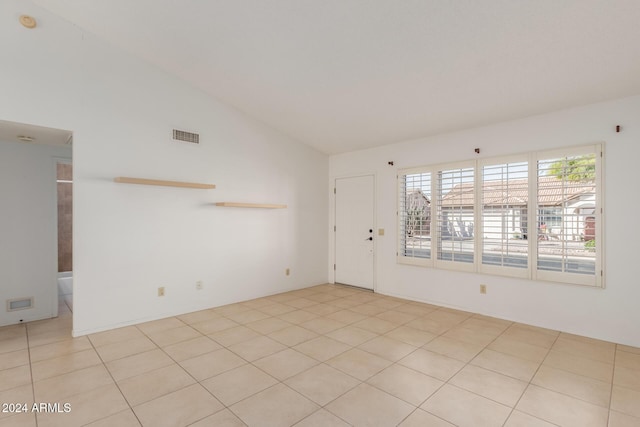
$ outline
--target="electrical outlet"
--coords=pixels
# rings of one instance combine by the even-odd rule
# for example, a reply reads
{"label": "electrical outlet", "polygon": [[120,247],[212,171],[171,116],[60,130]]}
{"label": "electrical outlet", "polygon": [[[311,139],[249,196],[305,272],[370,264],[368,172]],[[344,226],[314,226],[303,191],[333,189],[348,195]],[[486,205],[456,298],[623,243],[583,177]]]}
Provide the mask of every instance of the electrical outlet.
{"label": "electrical outlet", "polygon": [[196,282],[196,289],[198,290],[202,290],[203,288],[203,281],[200,281],[200,280]]}
{"label": "electrical outlet", "polygon": [[288,268],[286,268],[285,273],[286,276],[289,276],[290,274],[290,269]]}
{"label": "electrical outlet", "polygon": [[487,292],[487,288],[485,284],[481,284],[480,287],[480,293],[482,294],[486,294]]}
{"label": "electrical outlet", "polygon": [[165,287],[159,287],[158,290],[158,296],[161,297],[165,296]]}

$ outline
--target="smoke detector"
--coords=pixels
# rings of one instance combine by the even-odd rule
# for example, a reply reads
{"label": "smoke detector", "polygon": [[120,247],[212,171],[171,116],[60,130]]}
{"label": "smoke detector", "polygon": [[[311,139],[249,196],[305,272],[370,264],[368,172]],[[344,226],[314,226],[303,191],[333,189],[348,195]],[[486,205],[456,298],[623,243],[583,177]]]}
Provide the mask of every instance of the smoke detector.
{"label": "smoke detector", "polygon": [[30,136],[22,135],[18,135],[17,138],[19,140],[22,142],[29,143],[35,141],[35,138]]}
{"label": "smoke detector", "polygon": [[26,28],[31,29],[35,28],[37,25],[35,18],[32,17],[28,15],[21,15],[19,18],[20,23]]}

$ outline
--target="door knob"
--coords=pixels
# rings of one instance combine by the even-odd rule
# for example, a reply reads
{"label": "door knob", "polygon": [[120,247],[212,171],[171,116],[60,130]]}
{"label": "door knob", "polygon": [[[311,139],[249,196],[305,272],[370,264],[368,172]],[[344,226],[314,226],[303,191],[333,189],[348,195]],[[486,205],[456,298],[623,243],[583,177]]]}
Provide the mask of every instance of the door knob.
{"label": "door knob", "polygon": [[371,241],[373,240],[373,237],[369,237],[364,240]]}
{"label": "door knob", "polygon": [[373,229],[369,229],[369,233],[373,233]]}

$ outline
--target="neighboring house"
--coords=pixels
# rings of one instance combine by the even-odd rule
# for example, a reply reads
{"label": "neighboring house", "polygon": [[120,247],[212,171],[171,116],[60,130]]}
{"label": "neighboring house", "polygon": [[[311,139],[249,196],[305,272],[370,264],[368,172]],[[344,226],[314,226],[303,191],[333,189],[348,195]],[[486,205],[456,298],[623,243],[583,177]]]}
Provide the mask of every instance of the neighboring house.
{"label": "neighboring house", "polygon": [[425,236],[430,236],[431,204],[431,200],[421,189],[415,188],[407,188],[406,192],[405,207],[407,215],[406,228],[405,232],[408,237]]}
{"label": "neighboring house", "polygon": [[[538,179],[538,209],[537,225],[538,229],[543,223],[549,237],[553,238],[563,234],[567,240],[593,240],[593,232],[590,232],[589,222],[595,211],[595,185],[589,182],[579,181],[563,181],[553,177],[543,176]],[[526,178],[507,181],[484,181],[482,199],[484,223],[483,238],[495,239],[519,237],[527,238],[529,231],[527,225],[528,199],[527,182]],[[468,230],[474,221],[473,208],[474,196],[472,183],[465,183],[454,186],[442,199],[443,218],[449,218],[448,222],[454,224],[453,231],[444,229],[447,224],[443,222],[443,237],[446,232],[456,236],[463,236],[458,230]]]}

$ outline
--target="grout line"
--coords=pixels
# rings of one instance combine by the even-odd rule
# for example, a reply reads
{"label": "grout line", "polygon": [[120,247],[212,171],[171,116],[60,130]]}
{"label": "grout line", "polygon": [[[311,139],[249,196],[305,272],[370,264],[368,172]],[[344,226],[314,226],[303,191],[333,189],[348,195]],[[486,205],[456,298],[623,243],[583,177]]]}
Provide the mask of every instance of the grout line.
{"label": "grout line", "polygon": [[[36,403],[35,392],[35,383],[34,379],[31,358],[31,348],[29,344],[29,331],[28,324],[24,325],[25,332],[25,336],[27,344],[27,348],[30,374],[31,386],[33,402]],[[34,418],[36,423],[36,427],[38,426],[38,414],[36,413],[33,418]]]}
{"label": "grout line", "polygon": [[611,410],[612,412],[611,406],[613,398],[614,384],[615,380],[616,368],[617,363],[616,362],[617,358],[618,346],[616,343],[614,351],[614,357],[613,361],[614,361],[611,381],[611,385],[609,397],[607,416],[607,424],[608,426],[610,421],[611,415]]}
{"label": "grout line", "polygon": [[[542,360],[538,365],[536,370],[530,378],[525,388],[520,396],[516,402],[513,406],[510,412],[503,425],[504,426],[511,416],[520,402],[522,398],[532,384],[533,380],[539,371],[552,349],[555,344],[560,336],[559,332],[551,345],[547,350],[546,354]],[[527,414],[539,419],[540,418],[531,414]],[[542,420],[550,423],[555,424],[548,420]]]}
{"label": "grout line", "polygon": [[[87,338],[96,354],[97,354],[99,358],[102,363],[102,365],[108,374],[124,400],[129,408],[129,409],[140,424],[141,426],[143,425],[141,421],[138,417],[130,403],[122,391],[118,383],[113,376],[111,372],[108,368],[105,362],[91,339],[88,335]],[[116,414],[112,414],[102,418],[98,420],[90,421],[93,422],[98,421],[109,417]]]}

